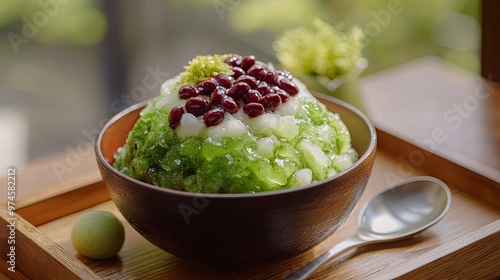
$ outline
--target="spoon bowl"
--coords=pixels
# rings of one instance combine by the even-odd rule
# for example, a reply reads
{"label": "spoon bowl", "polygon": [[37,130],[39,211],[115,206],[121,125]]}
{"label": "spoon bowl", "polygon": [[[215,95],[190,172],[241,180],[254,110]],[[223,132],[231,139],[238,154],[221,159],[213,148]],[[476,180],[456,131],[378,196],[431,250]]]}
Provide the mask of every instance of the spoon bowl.
{"label": "spoon bowl", "polygon": [[435,178],[426,176],[412,178],[402,182],[378,194],[365,205],[362,210],[358,220],[358,235],[367,239],[388,240],[397,240],[417,233],[436,223],[446,214],[451,202],[451,193],[447,186],[441,181]]}
{"label": "spoon bowl", "polygon": [[374,243],[394,241],[410,237],[432,226],[445,216],[451,204],[451,192],[445,183],[433,177],[425,176],[420,176],[405,180],[377,194],[363,206],[358,219],[358,230],[354,235],[339,243],[285,279],[304,279],[311,274],[319,267],[331,259],[350,249],[364,245]]}

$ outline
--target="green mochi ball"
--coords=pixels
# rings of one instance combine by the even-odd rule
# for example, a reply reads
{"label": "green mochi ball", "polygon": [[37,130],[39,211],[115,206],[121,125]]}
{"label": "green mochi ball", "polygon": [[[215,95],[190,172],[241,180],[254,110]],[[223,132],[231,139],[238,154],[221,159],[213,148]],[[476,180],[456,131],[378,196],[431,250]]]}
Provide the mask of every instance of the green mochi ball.
{"label": "green mochi ball", "polygon": [[111,213],[106,211],[88,211],[80,216],[75,222],[72,229],[71,236],[72,244],[76,251],[85,256],[92,259],[105,259],[115,256],[120,250],[124,242],[125,233],[123,225],[117,217]]}

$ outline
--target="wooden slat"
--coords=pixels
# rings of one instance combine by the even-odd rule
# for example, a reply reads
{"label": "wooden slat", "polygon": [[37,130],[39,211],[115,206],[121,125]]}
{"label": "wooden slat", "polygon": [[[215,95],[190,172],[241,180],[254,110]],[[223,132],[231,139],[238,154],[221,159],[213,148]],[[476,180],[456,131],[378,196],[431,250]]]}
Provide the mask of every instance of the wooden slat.
{"label": "wooden slat", "polygon": [[[26,205],[26,200],[33,202],[25,207],[17,209],[17,213],[28,220],[35,226],[43,224],[59,218],[106,201],[110,200],[109,194],[103,181],[93,179],[87,180],[88,184],[83,187],[76,188],[73,182],[66,184],[59,184],[47,189],[44,193],[57,193],[54,196],[41,199],[35,194],[29,196],[18,205]],[[67,192],[60,193],[65,190]]]}

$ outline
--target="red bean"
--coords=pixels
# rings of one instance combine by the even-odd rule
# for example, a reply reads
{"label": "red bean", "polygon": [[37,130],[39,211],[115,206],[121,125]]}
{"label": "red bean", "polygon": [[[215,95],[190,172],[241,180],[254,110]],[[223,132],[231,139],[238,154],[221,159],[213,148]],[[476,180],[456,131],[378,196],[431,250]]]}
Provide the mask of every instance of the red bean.
{"label": "red bean", "polygon": [[245,104],[250,103],[260,103],[262,97],[260,93],[256,90],[251,89],[246,95],[245,93],[244,100],[243,98]]}
{"label": "red bean", "polygon": [[259,103],[248,103],[243,106],[243,110],[247,115],[251,117],[255,117],[261,115],[265,113],[265,109],[263,105]]}
{"label": "red bean", "polygon": [[296,84],[287,78],[281,77],[278,81],[278,85],[280,88],[284,90],[291,95],[296,95],[299,91],[299,89]]}
{"label": "red bean", "polygon": [[275,86],[271,88],[271,93],[277,94],[281,97],[282,103],[284,103],[288,101],[291,95],[284,90],[277,86]]}
{"label": "red bean", "polygon": [[275,93],[271,93],[267,95],[265,95],[262,99],[262,103],[266,109],[268,109],[272,111],[274,111],[281,105],[282,101],[280,95]]}
{"label": "red bean", "polygon": [[263,96],[269,94],[271,90],[269,86],[265,81],[262,81],[257,85],[256,90]]}
{"label": "red bean", "polygon": [[251,88],[255,88],[257,85],[257,80],[253,77],[249,75],[243,75],[239,77],[238,77],[236,81],[234,82],[243,82],[247,83],[250,87]]}
{"label": "red bean", "polygon": [[232,77],[228,76],[225,74],[220,73],[214,77],[215,81],[221,86],[225,88],[229,88],[233,83],[233,81],[234,81]]}
{"label": "red bean", "polygon": [[184,111],[183,107],[179,106],[172,108],[169,114],[168,120],[169,122],[169,126],[174,129],[179,125],[182,118],[183,113],[184,115]]}
{"label": "red bean", "polygon": [[253,65],[255,64],[256,60],[255,56],[251,55],[249,56],[247,56],[243,57],[243,58],[240,65],[241,68],[246,71],[247,70]]}
{"label": "red bean", "polygon": [[211,93],[209,104],[212,107],[216,106],[220,106],[221,102],[223,98],[226,94],[226,89],[221,86],[217,86],[215,90]]}
{"label": "red bean", "polygon": [[197,117],[203,115],[208,109],[209,108],[207,100],[201,97],[192,97],[187,100],[185,106],[186,112],[190,113]]}
{"label": "red bean", "polygon": [[238,66],[241,62],[242,57],[239,55],[236,54],[232,56],[227,58],[224,62],[232,66]]}
{"label": "red bean", "polygon": [[187,99],[193,97],[200,95],[199,94],[195,87],[190,85],[185,85],[187,86],[182,86],[179,90],[178,94],[181,99]]}
{"label": "red bean", "polygon": [[217,125],[222,122],[224,118],[224,114],[223,110],[219,108],[214,108],[216,109],[212,109],[205,113],[204,117],[203,115],[203,120],[206,126],[208,127]]}
{"label": "red bean", "polygon": [[290,95],[286,92],[282,90],[281,89],[278,93],[279,97],[280,96],[282,103],[284,103],[288,101],[290,97]]}
{"label": "red bean", "polygon": [[257,80],[261,80],[264,79],[265,75],[267,72],[263,66],[258,64],[254,64],[254,65],[250,67],[247,71],[247,74],[257,79]]}
{"label": "red bean", "polygon": [[236,79],[241,76],[246,74],[246,73],[242,68],[235,66],[230,70],[232,70],[234,74],[233,75],[234,78]]}
{"label": "red bean", "polygon": [[278,79],[278,75],[274,70],[270,70],[265,74],[264,79],[264,80],[268,85],[272,86],[277,84]]}
{"label": "red bean", "polygon": [[221,102],[221,108],[230,113],[230,114],[234,114],[238,112],[239,110],[239,104],[232,98],[228,96],[227,96],[223,98]]}
{"label": "red bean", "polygon": [[198,87],[198,93],[201,95],[209,95],[214,91],[218,84],[217,83],[214,79],[209,79],[207,80],[202,81],[197,85]]}
{"label": "red bean", "polygon": [[243,82],[238,82],[234,84],[227,90],[226,94],[236,100],[242,99],[246,93],[250,90],[250,86],[247,83]]}

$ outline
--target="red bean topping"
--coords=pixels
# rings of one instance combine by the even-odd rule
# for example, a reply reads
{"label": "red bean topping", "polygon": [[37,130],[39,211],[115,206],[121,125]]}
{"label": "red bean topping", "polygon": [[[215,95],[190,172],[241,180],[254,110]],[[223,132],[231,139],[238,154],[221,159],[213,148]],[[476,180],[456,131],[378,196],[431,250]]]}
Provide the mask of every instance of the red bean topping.
{"label": "red bean topping", "polygon": [[262,80],[267,72],[263,66],[258,64],[254,64],[254,65],[250,67],[247,71],[247,74],[257,79],[258,80]]}
{"label": "red bean topping", "polygon": [[219,85],[225,88],[229,88],[233,83],[233,78],[224,74],[221,73],[214,77],[215,80],[218,84]]}
{"label": "red bean topping", "polygon": [[251,89],[247,94],[245,94],[244,98],[244,102],[245,104],[250,103],[260,103],[262,97],[260,93],[256,90]]}
{"label": "red bean topping", "polygon": [[255,117],[264,114],[265,110],[264,106],[262,104],[258,103],[248,103],[243,106],[243,110],[248,116],[253,117]]}
{"label": "red bean topping", "polygon": [[277,83],[278,78],[278,74],[274,71],[273,70],[269,70],[265,75],[264,77],[264,81],[271,86],[276,85]]}
{"label": "red bean topping", "polygon": [[279,86],[273,86],[272,88],[271,86],[270,92],[273,93],[277,93],[282,90]]}
{"label": "red bean topping", "polygon": [[284,103],[288,101],[290,97],[290,95],[286,92],[284,90],[280,90],[278,93],[279,97],[280,96],[282,103]]}
{"label": "red bean topping", "polygon": [[250,86],[247,83],[243,82],[238,82],[234,84],[227,90],[226,94],[236,100],[242,99],[245,94],[250,90]]}
{"label": "red bean topping", "polygon": [[247,56],[243,57],[243,58],[240,65],[241,68],[246,71],[247,70],[253,65],[255,64],[256,60],[255,56],[251,55],[249,56]]}
{"label": "red bean topping", "polygon": [[178,94],[181,99],[186,99],[200,95],[194,86],[186,85],[187,86],[182,86],[179,90]]}
{"label": "red bean topping", "polygon": [[234,114],[238,112],[239,108],[239,104],[232,98],[228,96],[227,96],[223,98],[221,102],[221,108],[230,113],[230,114]]}
{"label": "red bean topping", "polygon": [[209,109],[208,102],[207,100],[201,97],[192,97],[187,100],[185,105],[186,111],[187,112],[192,114],[197,117],[203,115]]}
{"label": "red bean topping", "polygon": [[234,72],[233,77],[236,79],[243,75],[247,74],[246,73],[242,68],[235,66],[230,69]]}
{"label": "red bean topping", "polygon": [[184,115],[184,111],[183,107],[179,106],[172,108],[169,114],[168,120],[169,122],[169,126],[174,129],[179,125],[182,118],[183,113]]}
{"label": "red bean topping", "polygon": [[290,80],[286,78],[283,77],[278,80],[278,86],[282,89],[289,93],[291,96],[296,95],[299,91],[299,89],[295,83]]}
{"label": "red bean topping", "polygon": [[262,103],[266,109],[268,109],[274,112],[281,104],[282,102],[280,95],[275,93],[271,93],[262,97]]}
{"label": "red bean topping", "polygon": [[269,94],[271,89],[270,88],[268,84],[264,81],[262,81],[257,85],[256,90],[263,96]]}
{"label": "red bean topping", "polygon": [[[220,73],[209,79],[199,82],[196,86],[188,85],[181,87],[178,92],[181,99],[186,99],[186,103],[184,107],[174,107],[169,114],[169,124],[172,128],[176,128],[180,123],[183,114],[186,112],[190,113],[197,117],[202,116],[206,127],[217,125],[223,121],[225,111],[233,115],[238,112],[240,108],[240,100],[244,101],[243,110],[249,117],[255,117],[265,113],[268,110],[274,112],[283,103],[288,101],[291,96],[296,95],[299,91],[298,86],[293,82],[291,73],[285,70],[279,70],[269,69],[268,65],[260,61],[257,61],[253,55],[243,57],[235,54],[224,61],[231,66],[233,73],[231,76],[223,73]],[[210,99],[199,96],[204,95],[210,96]]]}
{"label": "red bean topping", "polygon": [[251,88],[255,88],[257,85],[257,80],[253,77],[249,75],[243,75],[239,77],[238,77],[236,81],[236,83],[239,82],[244,82],[248,84]]}
{"label": "red bean topping", "polygon": [[218,84],[217,83],[214,79],[209,79],[207,80],[202,81],[197,85],[198,87],[198,93],[201,95],[209,95],[214,91]]}
{"label": "red bean topping", "polygon": [[217,125],[222,122],[224,118],[224,114],[223,110],[219,108],[214,108],[216,109],[212,109],[205,113],[204,117],[203,115],[203,120],[206,126],[208,127]]}
{"label": "red bean topping", "polygon": [[226,63],[232,66],[238,66],[241,62],[242,57],[239,55],[233,55],[232,57],[228,57],[225,61],[225,63]]}
{"label": "red bean topping", "polygon": [[226,89],[221,86],[217,86],[215,90],[211,93],[209,105],[212,107],[216,106],[220,106],[222,100],[225,95],[226,91]]}

